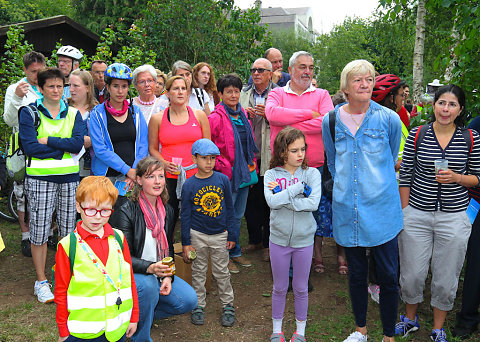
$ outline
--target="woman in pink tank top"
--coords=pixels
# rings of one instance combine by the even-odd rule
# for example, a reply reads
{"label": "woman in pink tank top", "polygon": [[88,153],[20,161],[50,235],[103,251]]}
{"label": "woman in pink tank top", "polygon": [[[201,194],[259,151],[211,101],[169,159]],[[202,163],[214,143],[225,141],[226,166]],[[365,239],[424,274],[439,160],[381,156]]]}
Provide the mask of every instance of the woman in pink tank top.
{"label": "woman in pink tank top", "polygon": [[167,80],[166,87],[166,95],[169,99],[170,103],[170,107],[153,115],[149,124],[149,151],[150,155],[162,161],[165,165],[167,181],[167,188],[169,195],[169,203],[174,208],[175,214],[175,221],[178,217],[179,201],[177,197],[177,179],[180,173],[185,174],[187,179],[197,172],[197,168],[192,168],[191,147],[196,140],[203,138],[211,139],[210,126],[206,115],[203,111],[190,108],[186,104],[188,100],[187,91],[187,85],[185,79],[180,76],[174,76]]}

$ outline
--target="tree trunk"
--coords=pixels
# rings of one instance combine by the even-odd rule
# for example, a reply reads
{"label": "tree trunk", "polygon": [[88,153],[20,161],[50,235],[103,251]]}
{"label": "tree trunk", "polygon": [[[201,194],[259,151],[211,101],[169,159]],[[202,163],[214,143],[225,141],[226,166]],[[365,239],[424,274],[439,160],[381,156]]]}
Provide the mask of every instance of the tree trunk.
{"label": "tree trunk", "polygon": [[418,103],[421,95],[424,93],[423,82],[423,61],[424,53],[425,31],[425,17],[426,13],[425,4],[425,0],[419,0],[418,3],[416,25],[416,30],[414,51],[413,62],[413,98],[415,103]]}

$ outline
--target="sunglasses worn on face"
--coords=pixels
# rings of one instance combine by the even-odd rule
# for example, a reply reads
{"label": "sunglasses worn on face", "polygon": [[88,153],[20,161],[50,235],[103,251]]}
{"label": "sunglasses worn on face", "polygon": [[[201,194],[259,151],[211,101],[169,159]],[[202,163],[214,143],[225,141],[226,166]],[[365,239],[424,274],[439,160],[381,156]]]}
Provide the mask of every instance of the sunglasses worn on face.
{"label": "sunglasses worn on face", "polygon": [[251,73],[254,74],[256,72],[260,73],[260,74],[265,72],[266,71],[270,71],[270,70],[263,68],[254,68],[250,69]]}

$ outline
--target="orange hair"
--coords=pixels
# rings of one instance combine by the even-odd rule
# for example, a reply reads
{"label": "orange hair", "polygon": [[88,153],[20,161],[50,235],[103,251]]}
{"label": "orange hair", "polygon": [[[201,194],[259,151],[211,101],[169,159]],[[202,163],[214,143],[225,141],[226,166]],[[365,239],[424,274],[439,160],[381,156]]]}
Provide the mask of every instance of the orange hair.
{"label": "orange hair", "polygon": [[76,194],[76,202],[81,203],[88,201],[95,201],[97,205],[100,205],[101,203],[110,202],[113,207],[118,197],[118,191],[109,179],[103,176],[88,176],[83,179],[80,183],[77,189]]}

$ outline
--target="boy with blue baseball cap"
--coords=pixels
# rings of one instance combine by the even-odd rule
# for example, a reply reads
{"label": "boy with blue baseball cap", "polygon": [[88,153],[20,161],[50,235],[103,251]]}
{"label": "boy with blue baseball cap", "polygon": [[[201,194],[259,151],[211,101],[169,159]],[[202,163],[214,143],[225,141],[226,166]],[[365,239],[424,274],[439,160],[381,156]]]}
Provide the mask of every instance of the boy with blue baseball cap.
{"label": "boy with blue baseball cap", "polygon": [[[209,139],[199,139],[192,146],[192,161],[197,164],[198,172],[184,183],[182,190],[181,221],[181,230],[184,260],[188,263],[193,261],[192,266],[192,285],[198,295],[198,307],[193,310],[191,318],[192,323],[198,325],[204,325],[204,310],[206,303],[205,281],[208,267],[209,255],[211,259],[212,274],[216,279],[218,287],[218,293],[223,307],[222,320],[222,325],[229,327],[235,323],[235,310],[233,305],[234,295],[230,280],[230,274],[228,269],[229,257],[228,250],[235,246],[235,236],[240,232],[234,231],[234,211],[230,181],[224,174],[214,171],[216,157],[220,155],[218,147]],[[196,253],[196,257],[190,257]]]}

